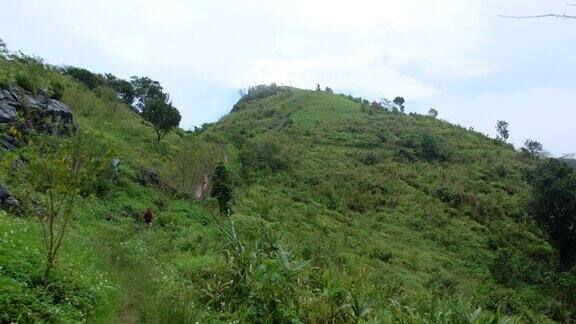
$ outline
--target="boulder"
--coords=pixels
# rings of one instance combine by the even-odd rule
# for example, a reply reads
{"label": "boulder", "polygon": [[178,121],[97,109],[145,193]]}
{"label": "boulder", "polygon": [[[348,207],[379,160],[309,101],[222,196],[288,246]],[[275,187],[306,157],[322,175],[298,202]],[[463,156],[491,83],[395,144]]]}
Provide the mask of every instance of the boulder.
{"label": "boulder", "polygon": [[[16,127],[24,130],[31,129],[37,132],[55,135],[65,135],[74,132],[76,128],[73,115],[68,106],[57,100],[50,98],[44,91],[40,90],[37,96],[28,95],[23,89],[13,85],[7,90],[0,90],[0,127],[3,124]],[[0,141],[1,145],[8,149],[13,148],[14,144],[5,139]],[[23,117],[23,121],[19,121],[19,117]]]}
{"label": "boulder", "polygon": [[162,183],[161,182],[157,173],[153,170],[152,169],[140,168],[139,171],[139,175],[138,179],[140,183],[141,184],[145,186],[158,186]]}
{"label": "boulder", "polygon": [[0,138],[0,146],[1,146],[7,150],[11,150],[15,149],[18,145],[18,144],[17,140],[14,137],[6,135],[2,138]]}
{"label": "boulder", "polygon": [[18,121],[18,116],[16,110],[13,106],[10,105],[8,101],[0,101],[0,123],[13,123]]}
{"label": "boulder", "polygon": [[18,201],[12,196],[7,188],[1,185],[0,186],[0,208],[13,212],[19,211],[20,209],[20,205]]}
{"label": "boulder", "polygon": [[112,167],[113,177],[116,178],[118,177],[119,173],[119,171],[120,159],[113,159],[112,162]]}

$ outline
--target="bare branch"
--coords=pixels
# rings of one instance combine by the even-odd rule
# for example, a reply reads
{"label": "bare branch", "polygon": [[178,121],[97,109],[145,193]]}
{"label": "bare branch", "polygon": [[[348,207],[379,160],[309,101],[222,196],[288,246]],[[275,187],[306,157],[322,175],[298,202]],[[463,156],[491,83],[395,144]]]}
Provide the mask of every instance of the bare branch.
{"label": "bare branch", "polygon": [[497,16],[504,18],[524,19],[527,18],[549,18],[570,19],[576,19],[576,16],[574,16],[563,14],[546,14],[542,15],[524,16],[515,16],[499,15]]}

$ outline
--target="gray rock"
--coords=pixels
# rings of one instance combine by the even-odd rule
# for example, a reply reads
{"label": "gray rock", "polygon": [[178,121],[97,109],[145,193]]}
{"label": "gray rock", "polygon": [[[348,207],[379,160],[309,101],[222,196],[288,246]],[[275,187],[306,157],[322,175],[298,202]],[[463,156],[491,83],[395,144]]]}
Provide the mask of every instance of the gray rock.
{"label": "gray rock", "polygon": [[112,167],[113,175],[115,178],[118,177],[119,171],[120,159],[113,159],[112,162]]}
{"label": "gray rock", "polygon": [[147,186],[159,186],[161,182],[160,181],[158,174],[153,170],[152,169],[140,168],[139,171],[139,181],[142,185]]}
{"label": "gray rock", "polygon": [[18,106],[19,105],[18,101],[20,101],[15,97],[14,97],[10,91],[0,89],[0,101],[5,102],[6,102],[10,105],[14,106]]}
{"label": "gray rock", "polygon": [[18,201],[12,196],[7,188],[1,185],[0,186],[0,206],[1,208],[6,210],[15,212],[20,210],[20,205]]}
{"label": "gray rock", "polygon": [[48,97],[44,91],[39,91],[38,95],[34,97],[26,94],[23,90],[14,85],[7,90],[0,90],[0,123],[18,123],[18,112],[26,116],[27,121],[24,127],[34,129],[37,131],[56,135],[73,132],[76,128],[73,115],[68,106],[61,102]]}
{"label": "gray rock", "polygon": [[10,136],[4,136],[4,137],[0,139],[0,145],[6,149],[7,150],[11,150],[15,149],[18,145],[16,139]]}
{"label": "gray rock", "polygon": [[10,123],[17,122],[18,118],[17,112],[15,108],[5,101],[0,101],[0,123]]}

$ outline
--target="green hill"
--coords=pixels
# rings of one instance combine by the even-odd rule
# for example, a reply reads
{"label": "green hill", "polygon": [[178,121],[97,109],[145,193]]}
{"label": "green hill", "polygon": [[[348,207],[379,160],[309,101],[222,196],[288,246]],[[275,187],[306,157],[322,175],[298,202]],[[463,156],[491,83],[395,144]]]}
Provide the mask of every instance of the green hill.
{"label": "green hill", "polygon": [[[71,108],[79,128],[76,135],[56,137],[29,132],[17,133],[23,145],[14,150],[2,152],[0,180],[23,205],[33,196],[47,200],[46,185],[23,181],[36,161],[62,161],[47,153],[62,147],[79,147],[87,158],[99,162],[100,168],[86,176],[75,201],[73,217],[49,282],[44,279],[44,256],[36,209],[30,208],[21,213],[0,211],[0,322],[70,321],[113,322],[301,322],[495,322],[506,319],[533,322],[574,321],[574,274],[554,272],[555,254],[526,213],[526,201],[531,191],[523,175],[536,161],[496,140],[431,117],[374,110],[360,100],[330,93],[276,86],[257,96],[243,98],[229,115],[192,133],[177,129],[158,144],[152,127],[117,98],[116,93],[105,85],[91,89],[54,68],[32,60],[0,59],[0,72],[3,85],[30,83],[29,92],[62,84],[61,100]],[[197,188],[219,161],[225,161],[234,185],[233,214],[227,218],[219,214],[214,198],[195,199]],[[152,227],[146,227],[141,216],[148,207],[156,214]],[[118,170],[113,170],[111,159],[120,160]],[[0,133],[14,135],[14,129],[3,128]]]}

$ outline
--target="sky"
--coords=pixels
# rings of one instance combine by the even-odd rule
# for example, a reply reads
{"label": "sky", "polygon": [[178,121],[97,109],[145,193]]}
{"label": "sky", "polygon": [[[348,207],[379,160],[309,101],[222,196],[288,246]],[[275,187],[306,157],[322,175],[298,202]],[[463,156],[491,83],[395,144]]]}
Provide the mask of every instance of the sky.
{"label": "sky", "polygon": [[280,84],[312,89],[318,84],[331,87],[338,92],[374,100],[404,96],[407,111],[426,113],[431,106],[439,111],[439,118],[494,136],[496,120],[509,121],[510,141],[519,148],[527,138],[539,141],[555,156],[576,151],[576,19],[505,19],[497,15],[527,15],[549,13],[576,14],[576,6],[569,6],[565,0],[357,0],[353,1],[321,0],[196,0],[192,1],[178,0],[20,0],[2,2],[0,14],[0,36],[11,49],[41,56],[50,64],[79,66],[98,73],[112,73],[120,77],[145,76],[160,81],[183,116],[181,126],[186,129],[217,120],[229,112],[238,97],[237,90],[256,84],[276,82]]}

